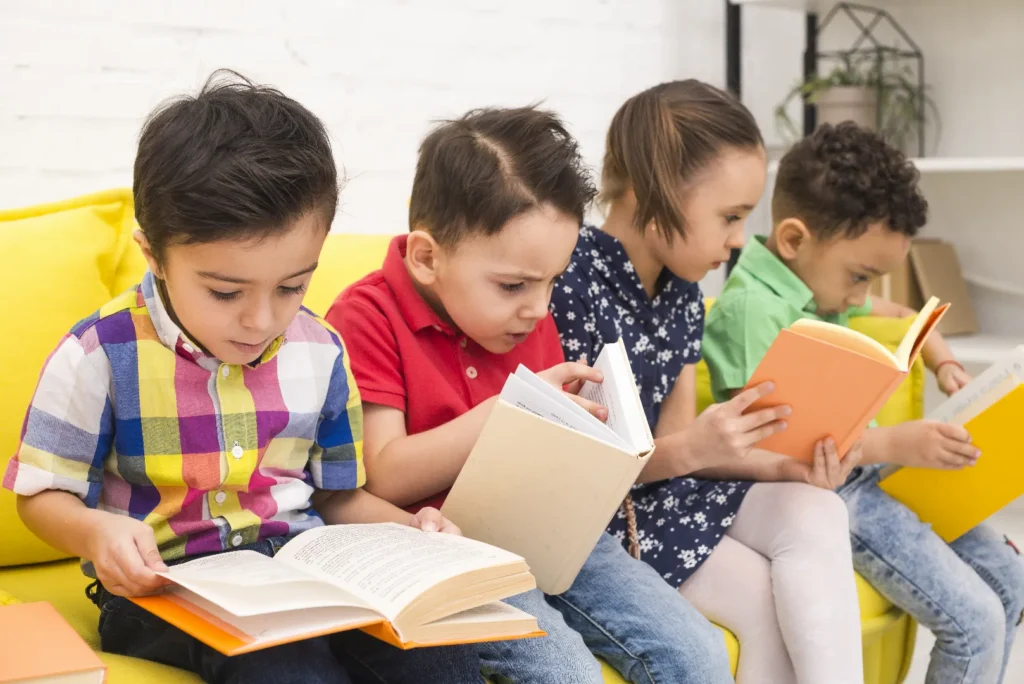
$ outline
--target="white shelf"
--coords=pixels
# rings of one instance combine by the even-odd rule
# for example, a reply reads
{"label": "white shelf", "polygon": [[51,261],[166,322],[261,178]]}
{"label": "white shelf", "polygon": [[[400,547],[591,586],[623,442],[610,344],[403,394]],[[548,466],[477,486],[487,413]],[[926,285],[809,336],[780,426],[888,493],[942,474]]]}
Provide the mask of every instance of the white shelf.
{"label": "white shelf", "polygon": [[988,365],[1010,354],[1016,346],[1024,344],[1024,339],[978,334],[978,335],[950,336],[944,337],[958,361],[965,364],[981,364]]}
{"label": "white shelf", "polygon": [[912,160],[922,173],[1003,172],[1019,172],[1024,171],[1024,157],[933,157]]}
{"label": "white shelf", "polygon": [[[1024,157],[927,157],[911,159],[922,174],[941,173],[983,173],[1024,172]],[[776,172],[778,167],[778,160],[773,160],[768,167],[768,171],[771,175]]]}

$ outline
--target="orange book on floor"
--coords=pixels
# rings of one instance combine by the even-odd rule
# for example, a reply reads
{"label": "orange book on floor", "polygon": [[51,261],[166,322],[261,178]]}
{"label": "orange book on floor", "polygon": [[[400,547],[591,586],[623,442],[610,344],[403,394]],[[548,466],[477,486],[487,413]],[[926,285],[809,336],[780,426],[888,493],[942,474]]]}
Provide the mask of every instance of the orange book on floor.
{"label": "orange book on floor", "polygon": [[815,444],[830,436],[836,443],[839,456],[844,457],[892,394],[908,374],[924,343],[949,307],[933,297],[920,311],[898,348],[893,352],[877,341],[861,333],[839,325],[805,319],[796,322],[778,335],[747,384],[748,388],[770,380],[775,384],[776,390],[754,404],[747,412],[774,406],[789,405],[793,412],[786,418],[787,428],[759,442],[758,447],[806,461],[812,460]]}
{"label": "orange book on floor", "polygon": [[236,655],[298,640],[358,628],[401,649],[543,636],[534,617],[500,600],[536,588],[536,581],[522,557],[481,542],[440,532],[423,532],[404,525],[389,524],[323,526],[306,531],[285,544],[273,558],[251,551],[224,552],[173,566],[163,574],[172,584],[163,593],[131,600],[225,655]]}
{"label": "orange book on floor", "polygon": [[44,602],[10,604],[0,608],[0,684],[101,684],[105,681],[106,667],[96,654],[73,629],[51,604]]}

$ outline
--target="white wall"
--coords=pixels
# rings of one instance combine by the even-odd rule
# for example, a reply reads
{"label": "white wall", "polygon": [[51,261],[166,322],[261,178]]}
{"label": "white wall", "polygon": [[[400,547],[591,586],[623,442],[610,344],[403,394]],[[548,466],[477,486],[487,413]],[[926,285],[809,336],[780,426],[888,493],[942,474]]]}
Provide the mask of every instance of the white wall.
{"label": "white wall", "polygon": [[693,76],[721,85],[724,81],[724,4],[716,0],[523,0],[513,3],[490,0],[405,1],[399,0],[259,0],[182,0],[155,2],[124,0],[3,0],[0,4],[0,207],[17,206],[130,183],[135,140],[144,115],[163,98],[197,87],[212,69],[226,65],[277,87],[306,104],[325,120],[335,141],[338,157],[351,177],[335,229],[364,232],[399,232],[405,229],[406,204],[418,142],[435,118],[457,115],[474,106],[523,104],[541,100],[562,113],[580,139],[589,163],[599,164],[605,129],[616,107],[632,93],[666,79]]}

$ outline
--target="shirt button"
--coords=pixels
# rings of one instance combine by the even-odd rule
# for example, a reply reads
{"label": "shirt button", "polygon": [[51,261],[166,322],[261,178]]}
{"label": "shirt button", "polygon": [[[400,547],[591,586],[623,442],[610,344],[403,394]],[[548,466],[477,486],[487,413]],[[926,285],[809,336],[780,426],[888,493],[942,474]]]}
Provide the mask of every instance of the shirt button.
{"label": "shirt button", "polygon": [[435,324],[435,325],[432,326],[434,330],[440,332],[442,329],[440,325]]}
{"label": "shirt button", "polygon": [[223,365],[225,366],[222,366],[221,373],[224,378],[228,377],[230,373],[230,369],[227,365]]}
{"label": "shirt button", "polygon": [[182,347],[184,351],[190,354],[194,353],[195,349],[190,344],[186,343],[185,342],[182,346]]}
{"label": "shirt button", "polygon": [[217,504],[223,504],[226,500],[227,496],[225,492],[219,490],[214,497]]}
{"label": "shirt button", "polygon": [[460,340],[460,346],[464,349],[468,346],[468,342],[467,338],[464,338]]}
{"label": "shirt button", "polygon": [[231,452],[235,459],[241,459],[244,454],[244,450],[240,445],[236,443],[233,448]]}
{"label": "shirt button", "polygon": [[474,366],[469,366],[466,370],[466,374],[468,378],[472,379],[476,379],[478,375],[477,371]]}
{"label": "shirt button", "polygon": [[231,546],[237,547],[241,545],[243,541],[242,535],[236,534],[231,540]]}

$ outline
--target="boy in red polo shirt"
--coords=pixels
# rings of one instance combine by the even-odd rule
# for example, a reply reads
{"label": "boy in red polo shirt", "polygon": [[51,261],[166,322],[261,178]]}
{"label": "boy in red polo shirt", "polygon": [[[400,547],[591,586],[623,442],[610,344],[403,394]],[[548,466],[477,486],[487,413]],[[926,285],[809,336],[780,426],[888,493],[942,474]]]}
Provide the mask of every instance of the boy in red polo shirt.
{"label": "boy in red polo shirt", "polygon": [[[364,453],[368,490],[395,504],[412,509],[439,504],[461,470],[508,375],[521,363],[555,386],[574,393],[584,380],[601,381],[600,374],[583,364],[565,362],[548,306],[555,278],[569,265],[584,211],[594,192],[575,143],[554,114],[532,108],[478,110],[437,127],[421,145],[410,205],[410,234],[394,238],[382,268],[349,288],[337,300],[326,318],[341,332],[349,348],[352,370],[364,401]],[[600,683],[603,675],[590,652],[600,655],[632,683],[721,684],[732,681],[723,636],[648,566],[632,559],[617,541],[605,533],[568,592],[548,597],[535,590],[507,601],[538,617],[547,638],[480,645],[483,672],[517,682]],[[574,397],[602,419],[604,409]]]}

